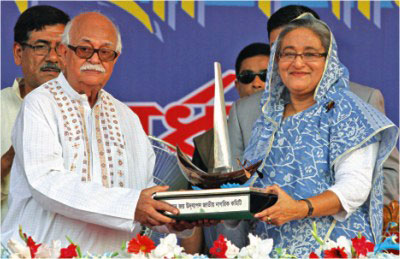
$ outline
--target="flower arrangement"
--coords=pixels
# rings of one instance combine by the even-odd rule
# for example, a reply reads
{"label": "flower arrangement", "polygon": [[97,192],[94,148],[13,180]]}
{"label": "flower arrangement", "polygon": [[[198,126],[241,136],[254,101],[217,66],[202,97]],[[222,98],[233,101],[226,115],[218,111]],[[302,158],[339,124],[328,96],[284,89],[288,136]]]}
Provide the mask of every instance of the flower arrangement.
{"label": "flower arrangement", "polygon": [[[324,241],[318,236],[317,229],[315,222],[314,221],[313,226],[312,235],[317,241],[321,246],[321,248],[314,252],[310,253],[309,258],[373,258],[382,257],[389,258],[391,257],[396,258],[393,253],[390,253],[390,250],[399,250],[399,243],[398,236],[394,235],[384,236],[384,240],[380,243],[376,245],[368,240],[363,236],[359,233],[357,237],[355,237],[350,240],[343,236],[339,237],[336,241],[330,240]],[[393,222],[388,227],[398,225]],[[386,230],[385,233],[389,231]]]}
{"label": "flower arrangement", "polygon": [[[37,244],[31,236],[27,236],[26,234],[22,232],[22,228],[20,225],[19,231],[20,237],[26,244],[22,244],[17,241],[13,240],[8,240],[8,246],[12,253],[11,254],[10,258],[69,258],[80,257],[81,253],[79,247],[70,240],[70,244],[68,247],[64,248],[61,247],[61,241],[53,241],[51,246],[44,244]],[[3,253],[2,251],[2,259],[3,257]]]}
{"label": "flower arrangement", "polygon": [[249,234],[250,244],[247,246],[240,249],[233,244],[222,235],[219,235],[218,240],[214,241],[213,246],[210,250],[210,255],[215,258],[269,258],[269,254],[271,253],[273,246],[273,240],[269,239],[263,240],[256,236]]}
{"label": "flower arrangement", "polygon": [[[71,243],[66,247],[62,249],[60,241],[53,241],[51,245],[41,244],[36,243],[32,237],[25,234],[20,226],[19,234],[24,244],[14,240],[8,240],[8,249],[2,248],[1,258],[10,258],[14,259],[31,258],[117,258],[158,258],[201,259],[210,258],[206,255],[197,254],[193,255],[185,253],[183,248],[178,245],[178,240],[175,234],[170,234],[160,240],[160,244],[156,246],[153,240],[145,235],[138,234],[129,241],[122,245],[121,249],[117,252],[106,253],[102,255],[98,256],[88,253],[84,255],[81,252],[80,247],[67,237],[67,240]],[[360,234],[350,240],[342,236],[335,241],[330,240],[324,241],[317,234],[316,224],[314,222],[312,233],[317,242],[321,244],[321,248],[309,254],[308,258],[398,258],[397,255],[388,253],[388,251],[399,251],[398,235],[385,236],[384,241],[376,245],[368,241],[365,237]],[[215,240],[208,254],[213,258],[236,258],[240,259],[261,258],[269,258],[272,253],[279,258],[296,258],[288,253],[287,255],[286,249],[280,248],[273,249],[273,239],[267,239],[264,240],[249,233],[249,245],[240,249],[233,244],[222,235]],[[389,227],[394,225],[389,223]]]}

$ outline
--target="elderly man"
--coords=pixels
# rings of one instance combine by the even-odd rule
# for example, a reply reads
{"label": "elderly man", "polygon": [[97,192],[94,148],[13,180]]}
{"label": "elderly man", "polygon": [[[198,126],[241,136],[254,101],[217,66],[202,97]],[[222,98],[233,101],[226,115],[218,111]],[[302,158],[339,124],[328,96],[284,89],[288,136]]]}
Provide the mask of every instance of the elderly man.
{"label": "elderly man", "polygon": [[24,231],[35,237],[38,242],[49,243],[53,240],[60,240],[66,245],[65,235],[81,246],[84,252],[88,251],[98,254],[114,250],[141,230],[141,224],[152,227],[158,226],[158,230],[181,230],[193,226],[187,223],[178,223],[157,211],[167,211],[174,214],[180,213],[177,209],[165,203],[152,199],[152,193],[167,190],[166,186],[153,186],[152,175],[155,157],[154,153],[136,115],[125,105],[114,98],[103,89],[109,79],[122,48],[120,35],[116,26],[106,17],[96,12],[82,13],[68,23],[63,34],[62,43],[57,50],[65,64],[65,72],[31,92],[24,101],[13,132],[13,144],[16,154],[11,173],[10,210],[2,226],[2,239],[3,245],[9,238],[18,238],[18,225],[22,225]]}
{"label": "elderly man", "polygon": [[1,92],[1,165],[1,217],[3,221],[8,210],[9,174],[14,156],[14,150],[11,144],[11,131],[22,103],[23,98],[31,91],[47,81],[58,76],[60,69],[60,61],[59,57],[56,53],[56,49],[61,41],[61,37],[65,26],[69,20],[69,16],[59,9],[49,6],[43,5],[40,5],[29,8],[20,15],[14,27],[14,40],[13,51],[15,64],[22,67],[23,78],[16,78],[12,86],[4,89]]}

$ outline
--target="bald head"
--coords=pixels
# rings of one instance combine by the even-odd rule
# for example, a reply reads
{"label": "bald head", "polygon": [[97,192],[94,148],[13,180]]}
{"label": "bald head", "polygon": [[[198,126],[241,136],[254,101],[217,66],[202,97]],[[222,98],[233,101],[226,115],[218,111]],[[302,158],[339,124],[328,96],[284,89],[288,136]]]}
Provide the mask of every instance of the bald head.
{"label": "bald head", "polygon": [[70,42],[75,40],[71,38],[81,37],[85,37],[82,33],[82,28],[93,28],[93,30],[87,30],[90,31],[102,34],[108,34],[111,32],[116,36],[113,40],[115,51],[121,54],[122,48],[121,36],[118,28],[109,18],[98,12],[85,12],[87,13],[82,13],[73,18],[67,25],[62,36],[62,43],[66,45],[72,44]]}

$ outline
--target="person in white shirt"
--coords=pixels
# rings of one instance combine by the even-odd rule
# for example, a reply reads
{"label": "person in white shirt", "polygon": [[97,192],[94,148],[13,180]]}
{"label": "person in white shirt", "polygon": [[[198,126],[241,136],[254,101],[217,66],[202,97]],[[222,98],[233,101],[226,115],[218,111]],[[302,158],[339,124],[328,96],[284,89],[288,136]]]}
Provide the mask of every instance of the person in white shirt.
{"label": "person in white shirt", "polygon": [[54,7],[45,5],[37,5],[26,10],[19,16],[14,28],[14,39],[13,52],[15,64],[22,67],[23,78],[16,78],[12,86],[3,89],[0,94],[1,100],[1,206],[1,219],[3,220],[8,210],[8,199],[10,176],[10,172],[15,152],[11,144],[11,131],[22,103],[23,98],[31,91],[47,81],[56,77],[61,70],[60,65],[60,60],[55,50],[61,41],[61,36],[67,23],[70,19],[68,15],[62,11]]}
{"label": "person in white shirt", "polygon": [[[60,240],[63,245],[67,245],[66,235],[81,247],[82,251],[98,254],[114,250],[141,230],[141,225],[156,227],[157,231],[180,231],[193,227],[196,223],[178,222],[158,212],[163,210],[178,215],[179,210],[166,203],[152,199],[152,193],[168,190],[168,186],[154,186],[152,174],[155,160],[155,155],[137,116],[125,105],[113,97],[103,89],[109,79],[122,48],[120,33],[115,25],[105,16],[96,12],[88,12],[77,16],[67,24],[62,39],[62,44],[56,49],[63,61],[66,69],[56,79],[49,81],[33,91],[25,98],[13,130],[12,141],[16,153],[11,173],[10,196],[10,207],[9,212],[2,225],[2,243],[4,244],[11,238],[18,239],[18,226],[22,225],[23,230],[30,235],[39,243],[49,243],[53,240]],[[182,237],[189,231],[180,232]]]}

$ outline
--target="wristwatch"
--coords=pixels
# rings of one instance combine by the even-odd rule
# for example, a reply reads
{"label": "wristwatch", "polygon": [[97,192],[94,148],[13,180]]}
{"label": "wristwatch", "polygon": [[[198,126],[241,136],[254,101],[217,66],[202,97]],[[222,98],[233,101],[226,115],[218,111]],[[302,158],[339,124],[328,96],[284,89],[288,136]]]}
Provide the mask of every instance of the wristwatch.
{"label": "wristwatch", "polygon": [[311,202],[309,201],[311,200],[306,199],[302,199],[300,200],[305,201],[308,207],[308,213],[306,217],[305,218],[311,217],[313,213],[314,208],[313,207]]}

